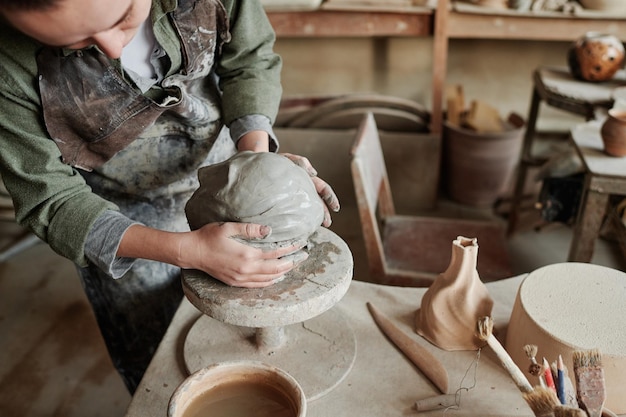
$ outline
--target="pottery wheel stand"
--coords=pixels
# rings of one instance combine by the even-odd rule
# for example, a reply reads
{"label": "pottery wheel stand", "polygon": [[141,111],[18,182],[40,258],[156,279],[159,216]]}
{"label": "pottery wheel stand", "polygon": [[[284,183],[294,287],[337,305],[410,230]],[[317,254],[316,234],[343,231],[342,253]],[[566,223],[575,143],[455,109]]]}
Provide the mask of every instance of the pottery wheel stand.
{"label": "pottery wheel stand", "polygon": [[184,361],[190,374],[213,363],[239,360],[249,360],[265,362],[282,369],[292,375],[302,387],[309,402],[328,393],[342,381],[351,369],[356,357],[356,338],[353,330],[338,308],[332,308],[348,290],[352,278],[353,262],[351,253],[346,243],[330,230],[320,227],[309,239],[309,258],[291,272],[281,281],[267,288],[259,289],[249,289],[230,287],[197,270],[185,270],[182,275],[183,289],[190,302],[204,314],[190,328],[184,344]]}

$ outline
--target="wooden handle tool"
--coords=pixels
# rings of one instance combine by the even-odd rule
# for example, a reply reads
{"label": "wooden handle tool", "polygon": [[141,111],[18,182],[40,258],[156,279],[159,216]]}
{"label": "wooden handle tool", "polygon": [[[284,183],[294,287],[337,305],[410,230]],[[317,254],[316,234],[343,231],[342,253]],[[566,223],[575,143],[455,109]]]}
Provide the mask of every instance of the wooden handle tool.
{"label": "wooden handle tool", "polygon": [[442,363],[426,349],[399,328],[370,303],[368,301],[367,306],[375,322],[382,331],[411,361],[443,394],[448,394],[448,374]]}

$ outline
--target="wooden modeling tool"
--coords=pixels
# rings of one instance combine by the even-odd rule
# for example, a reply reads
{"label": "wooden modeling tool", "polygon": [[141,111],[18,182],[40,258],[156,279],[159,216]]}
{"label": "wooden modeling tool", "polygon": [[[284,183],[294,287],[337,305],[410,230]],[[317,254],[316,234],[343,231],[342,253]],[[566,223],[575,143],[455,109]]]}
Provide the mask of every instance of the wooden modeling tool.
{"label": "wooden modeling tool", "polygon": [[368,302],[366,305],[375,322],[382,331],[411,361],[443,394],[448,394],[448,374],[442,363],[426,349],[399,328],[379,311],[378,309]]}
{"label": "wooden modeling tool", "polygon": [[604,373],[602,366],[602,359],[599,350],[595,349],[591,350],[579,350],[573,352],[573,363],[578,402],[580,407],[586,411],[589,417],[601,417],[604,404],[606,400],[606,395]]}
{"label": "wooden modeling tool", "polygon": [[523,393],[523,397],[533,412],[536,417],[553,417],[555,407],[559,405],[559,402],[554,391],[548,388],[541,387],[537,387],[530,392]]}
{"label": "wooden modeling tool", "polygon": [[519,368],[512,359],[508,353],[493,334],[493,319],[487,315],[479,319],[477,323],[477,329],[479,338],[487,343],[492,349],[505,369],[510,375],[517,386],[524,393],[529,393],[533,391],[533,387],[532,386]]}

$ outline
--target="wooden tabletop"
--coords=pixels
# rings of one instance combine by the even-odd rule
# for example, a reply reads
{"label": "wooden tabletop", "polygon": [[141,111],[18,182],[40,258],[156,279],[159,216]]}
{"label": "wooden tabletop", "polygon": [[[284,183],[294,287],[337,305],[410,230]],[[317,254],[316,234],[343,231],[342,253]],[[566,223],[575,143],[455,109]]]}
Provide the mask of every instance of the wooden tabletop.
{"label": "wooden tabletop", "polygon": [[[414,406],[416,400],[435,396],[440,393],[420,372],[380,331],[367,310],[366,302],[371,302],[411,337],[421,344],[440,360],[448,371],[451,394],[464,386],[470,389],[460,391],[461,399],[460,407],[453,415],[467,417],[531,417],[533,413],[524,401],[519,391],[491,349],[482,349],[479,360],[476,351],[444,351],[429,343],[413,331],[414,316],[426,289],[383,286],[353,280],[347,294],[334,308],[343,315],[356,335],[357,345],[356,359],[350,372],[340,384],[328,394],[308,403],[307,417],[339,416],[358,417],[412,415],[416,412]],[[165,416],[169,399],[176,388],[187,377],[181,357],[188,331],[200,314],[186,299],[182,304],[155,355],[127,411],[126,417]],[[518,287],[525,275],[486,284],[495,302],[493,314],[496,335],[503,340]],[[442,416],[442,410],[420,413],[425,416]]]}

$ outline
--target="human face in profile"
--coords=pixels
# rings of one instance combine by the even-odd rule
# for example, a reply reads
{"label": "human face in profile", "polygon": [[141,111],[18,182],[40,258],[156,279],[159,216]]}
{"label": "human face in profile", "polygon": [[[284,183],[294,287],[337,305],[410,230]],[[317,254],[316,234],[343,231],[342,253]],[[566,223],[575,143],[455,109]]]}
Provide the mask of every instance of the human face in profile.
{"label": "human face in profile", "polygon": [[142,22],[148,17],[152,0],[61,0],[59,4],[47,9],[35,10],[4,10],[3,15],[14,27],[29,36],[46,45],[62,47],[73,49],[79,49],[94,45],[109,57],[114,59],[120,57],[123,49],[133,38]]}

